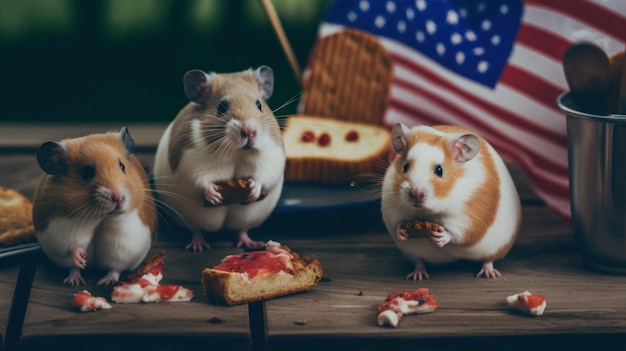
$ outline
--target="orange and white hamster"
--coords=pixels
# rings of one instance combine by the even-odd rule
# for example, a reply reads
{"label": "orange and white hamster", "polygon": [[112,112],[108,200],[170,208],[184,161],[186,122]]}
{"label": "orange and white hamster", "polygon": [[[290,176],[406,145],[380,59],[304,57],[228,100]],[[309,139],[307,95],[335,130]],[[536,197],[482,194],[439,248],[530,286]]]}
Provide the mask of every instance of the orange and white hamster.
{"label": "orange and white hamster", "polygon": [[[252,248],[262,247],[265,243],[252,240],[248,234],[249,230],[261,225],[273,211],[281,195],[286,161],[283,140],[278,121],[265,101],[273,94],[274,77],[272,69],[267,66],[261,66],[255,70],[250,69],[233,73],[207,73],[197,70],[187,72],[183,79],[185,93],[190,101],[178,114],[165,131],[159,143],[155,159],[154,178],[157,193],[180,223],[191,230],[193,237],[186,249],[197,252],[210,247],[203,237],[203,232],[215,232],[226,229],[238,232],[237,246]],[[236,178],[246,179],[251,189],[247,204],[223,205],[218,183]],[[258,202],[262,190],[268,195]]]}
{"label": "orange and white hamster", "polygon": [[[383,220],[393,240],[403,255],[415,263],[415,270],[406,277],[416,280],[429,277],[424,262],[435,263],[444,263],[465,259],[482,262],[482,268],[476,277],[496,278],[502,275],[494,268],[493,262],[504,257],[510,250],[516,240],[521,222],[521,204],[515,185],[503,160],[486,140],[468,130],[455,126],[417,126],[410,128],[398,122],[392,129],[391,142],[397,156],[388,168],[383,179],[381,205]],[[399,226],[403,220],[421,220],[440,224],[439,230],[418,238],[408,238],[406,231]]]}
{"label": "orange and white hamster", "polygon": [[98,281],[97,285],[114,285],[123,271],[135,269],[147,255],[153,241],[157,224],[156,207],[151,194],[148,177],[143,167],[133,154],[134,141],[126,127],[119,132],[93,134],[81,137],[42,143],[37,152],[37,161],[45,173],[36,188],[33,203],[33,218],[37,238],[44,253],[51,261],[61,267],[69,268],[70,272],[63,284],[74,286],[86,284],[80,271],[88,266],[106,269],[108,273]]}

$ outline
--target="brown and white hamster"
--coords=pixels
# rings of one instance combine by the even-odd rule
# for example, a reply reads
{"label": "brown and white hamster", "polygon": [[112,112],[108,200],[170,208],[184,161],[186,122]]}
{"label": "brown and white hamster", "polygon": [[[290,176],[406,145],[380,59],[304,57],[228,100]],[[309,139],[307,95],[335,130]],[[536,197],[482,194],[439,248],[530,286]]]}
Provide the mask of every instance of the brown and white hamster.
{"label": "brown and white hamster", "polygon": [[[157,193],[180,221],[192,231],[193,237],[186,249],[198,252],[210,247],[203,238],[203,232],[216,232],[222,229],[238,231],[238,247],[257,248],[264,244],[250,239],[248,231],[262,224],[273,211],[280,197],[284,178],[285,156],[284,144],[278,122],[265,100],[272,96],[274,80],[272,68],[265,66],[254,69],[231,73],[207,73],[197,70],[187,72],[183,78],[185,94],[190,101],[179,113],[165,131],[159,143],[155,159],[154,176]],[[223,198],[218,191],[218,183],[237,178],[247,179],[251,187],[249,204],[222,205]],[[262,190],[268,194],[262,201],[257,201]],[[206,201],[212,206],[203,206]]]}
{"label": "brown and white hamster", "polygon": [[[455,126],[416,126],[410,129],[399,122],[392,128],[391,139],[393,148],[397,155],[385,173],[382,189],[382,216],[388,231],[402,254],[415,263],[415,270],[406,277],[416,280],[429,277],[424,262],[443,263],[464,259],[483,262],[482,269],[477,273],[491,279],[502,275],[494,268],[493,262],[504,257],[510,250],[516,240],[521,222],[521,204],[515,185],[503,160],[486,140],[468,130]],[[406,231],[398,226],[405,220],[419,220],[437,223],[441,226],[437,232],[428,232],[424,238],[408,238]]]}
{"label": "brown and white hamster", "polygon": [[86,283],[80,271],[88,266],[107,269],[108,273],[98,281],[96,285],[109,285],[117,282],[122,271],[135,269],[146,256],[154,239],[157,222],[156,206],[153,200],[147,175],[143,167],[133,154],[134,141],[126,127],[117,132],[89,135],[57,142],[49,141],[42,144],[37,151],[37,159],[40,166],[45,172],[36,189],[33,202],[33,218],[37,238],[44,253],[50,260],[61,267],[69,268],[70,272],[63,284],[74,286]]}

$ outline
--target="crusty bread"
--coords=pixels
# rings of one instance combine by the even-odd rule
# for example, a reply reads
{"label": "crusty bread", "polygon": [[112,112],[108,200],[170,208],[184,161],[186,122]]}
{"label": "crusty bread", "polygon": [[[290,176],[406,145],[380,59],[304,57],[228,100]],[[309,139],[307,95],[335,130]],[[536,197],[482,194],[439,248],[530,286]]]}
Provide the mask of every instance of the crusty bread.
{"label": "crusty bread", "polygon": [[[251,190],[250,183],[245,179],[232,179],[217,184],[219,187],[219,191],[223,198],[222,205],[229,205],[238,203],[241,204],[248,204],[248,195]],[[267,192],[261,191],[259,198],[255,201],[259,201],[263,199],[267,196]],[[208,201],[205,201],[204,206],[207,207],[212,206]]]}
{"label": "crusty bread", "polygon": [[389,98],[393,66],[391,57],[375,35],[364,31],[353,29],[344,29],[320,39],[317,43],[309,59],[308,69],[303,80],[303,96],[299,110],[302,114],[327,117],[347,121],[372,124],[382,126]]}
{"label": "crusty bread", "polygon": [[34,229],[32,215],[32,203],[23,195],[15,190],[0,186],[0,245],[12,245],[28,241],[33,237]]}
{"label": "crusty bread", "polygon": [[323,274],[321,263],[317,259],[308,257],[301,257],[296,253],[292,252],[285,246],[280,247],[289,251],[293,257],[291,261],[294,268],[293,274],[282,272],[274,274],[270,273],[260,274],[250,280],[246,274],[206,268],[202,271],[202,284],[206,295],[210,302],[219,304],[236,305],[269,299],[312,289],[321,279]]}
{"label": "crusty bread", "polygon": [[[285,170],[285,180],[295,182],[346,183],[367,179],[377,175],[383,174],[388,164],[388,160],[391,150],[390,133],[388,129],[378,125],[342,121],[329,118],[298,115],[289,116],[283,132],[287,159]],[[320,142],[319,138],[326,133],[330,138],[327,144]],[[356,132],[357,140],[347,140],[350,132]],[[311,141],[302,136],[306,133],[312,133],[315,139]]]}
{"label": "crusty bread", "polygon": [[407,230],[408,237],[425,237],[429,235],[429,232],[437,231],[441,229],[441,225],[431,222],[426,221],[422,221],[416,220],[418,221],[404,221],[400,224],[400,228]]}

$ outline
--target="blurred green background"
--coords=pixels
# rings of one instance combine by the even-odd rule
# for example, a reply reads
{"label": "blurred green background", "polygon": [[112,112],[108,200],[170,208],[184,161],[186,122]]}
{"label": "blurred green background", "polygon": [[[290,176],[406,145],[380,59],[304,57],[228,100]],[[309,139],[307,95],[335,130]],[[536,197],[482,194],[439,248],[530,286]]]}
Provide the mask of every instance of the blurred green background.
{"label": "blurred green background", "polygon": [[[0,123],[84,123],[119,122],[124,123],[169,122],[188,101],[183,93],[182,78],[185,72],[191,69],[219,72],[237,71],[265,64],[275,69],[275,93],[267,102],[274,109],[300,94],[301,89],[259,0],[0,0]],[[303,70],[314,43],[319,23],[330,0],[272,0],[300,65]],[[280,115],[295,113],[298,99],[275,114]]]}

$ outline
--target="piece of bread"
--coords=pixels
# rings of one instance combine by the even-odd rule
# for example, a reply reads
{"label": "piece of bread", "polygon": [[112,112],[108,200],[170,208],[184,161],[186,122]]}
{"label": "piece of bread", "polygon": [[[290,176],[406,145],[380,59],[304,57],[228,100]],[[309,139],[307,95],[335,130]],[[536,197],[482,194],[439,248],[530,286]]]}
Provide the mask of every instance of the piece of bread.
{"label": "piece of bread", "polygon": [[[243,204],[248,204],[248,195],[251,189],[250,184],[246,179],[232,179],[224,182],[218,183],[219,191],[223,197],[223,201],[221,205],[229,205],[238,203]],[[267,192],[261,191],[259,198],[255,201],[259,201],[267,196]],[[208,201],[205,201],[204,206],[207,207],[212,206]]]}
{"label": "piece of bread", "polygon": [[321,263],[317,259],[308,257],[301,257],[287,247],[271,241],[266,244],[266,250],[247,252],[235,255],[226,256],[218,266],[203,269],[201,281],[208,300],[217,304],[236,305],[269,299],[312,289],[321,279],[323,274]]}
{"label": "piece of bread", "polygon": [[12,245],[28,241],[33,237],[35,231],[34,229],[32,215],[32,203],[23,195],[15,190],[0,186],[0,245]]}
{"label": "piece of bread", "polygon": [[427,237],[429,234],[429,232],[436,232],[443,228],[442,226],[436,223],[425,221],[410,221],[406,220],[408,221],[404,221],[400,224],[400,228],[407,230],[408,237]]}
{"label": "piece of bread", "polygon": [[[377,37],[367,32],[354,29],[345,29],[320,38],[310,56],[303,80],[303,95],[298,108],[298,114],[288,117],[283,132],[287,157],[285,180],[289,182],[305,182],[339,184],[348,184],[361,181],[379,181],[389,163],[390,145],[390,134],[385,124],[385,114],[387,109],[393,72],[391,57]],[[357,138],[347,136],[353,130]],[[312,137],[304,136],[304,132]]]}
{"label": "piece of bread", "polygon": [[342,184],[349,184],[353,181],[379,179],[387,167],[391,149],[390,134],[389,130],[381,126],[370,124],[342,121],[328,118],[299,115],[289,116],[283,132],[286,154],[285,180],[292,182],[312,182]]}
{"label": "piece of bread", "polygon": [[326,117],[348,122],[356,122],[382,126],[388,103],[392,77],[393,63],[389,54],[377,37],[367,32],[354,29],[344,29],[320,39],[316,44],[309,59],[306,72],[303,78],[303,95],[299,108],[301,114]]}

